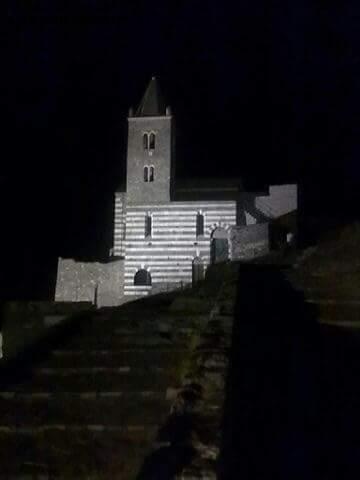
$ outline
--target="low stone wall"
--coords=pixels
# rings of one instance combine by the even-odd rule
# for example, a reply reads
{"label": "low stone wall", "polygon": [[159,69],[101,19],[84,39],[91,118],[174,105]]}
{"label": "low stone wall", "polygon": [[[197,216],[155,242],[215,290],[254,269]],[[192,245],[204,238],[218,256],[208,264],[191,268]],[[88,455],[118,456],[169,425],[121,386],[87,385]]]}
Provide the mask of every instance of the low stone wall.
{"label": "low stone wall", "polygon": [[114,259],[106,263],[92,262],[79,262],[72,259],[67,259],[59,258],[58,265],[55,300],[57,302],[78,302],[83,301],[92,303],[99,307],[104,306],[115,306],[123,303],[122,290],[124,274],[124,259]]}
{"label": "low stone wall", "polygon": [[186,338],[189,348],[182,365],[181,383],[175,388],[168,388],[166,398],[172,401],[170,411],[164,423],[159,430],[156,444],[153,450],[145,460],[142,470],[138,478],[172,478],[176,480],[193,480],[197,479],[216,480],[220,469],[220,451],[222,444],[222,423],[225,404],[225,391],[229,362],[229,352],[232,340],[232,329],[237,289],[237,281],[239,264],[219,264],[210,267],[204,284],[198,289],[191,289],[187,295],[176,296],[169,308],[169,314],[183,314],[188,321],[190,317],[194,322],[192,326],[183,323],[182,335]]}
{"label": "low stone wall", "polygon": [[231,260],[249,259],[265,255],[269,252],[269,223],[260,223],[262,224],[257,224],[245,226],[235,226],[230,229],[229,240],[230,256]]}
{"label": "low stone wall", "polygon": [[3,307],[1,323],[0,344],[0,358],[4,360],[1,363],[13,360],[30,348],[34,348],[37,344],[48,336],[50,330],[68,319],[79,315],[80,313],[88,311],[94,308],[91,303],[86,302],[57,304],[54,302],[25,302],[13,301],[4,303]]}

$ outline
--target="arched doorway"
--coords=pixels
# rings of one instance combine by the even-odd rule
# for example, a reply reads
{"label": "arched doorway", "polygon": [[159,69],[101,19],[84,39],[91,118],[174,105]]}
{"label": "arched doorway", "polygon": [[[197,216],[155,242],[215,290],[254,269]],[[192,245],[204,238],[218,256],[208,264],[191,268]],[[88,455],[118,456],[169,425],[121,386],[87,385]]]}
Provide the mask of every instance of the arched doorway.
{"label": "arched doorway", "polygon": [[195,257],[192,263],[192,283],[193,285],[204,279],[204,265],[200,257]]}
{"label": "arched doorway", "polygon": [[134,285],[137,286],[151,286],[152,282],[150,273],[146,270],[145,269],[141,269],[137,271],[134,277]]}
{"label": "arched doorway", "polygon": [[211,238],[211,263],[218,263],[227,261],[229,258],[229,250],[228,235],[226,230],[221,227],[217,227],[213,232]]}

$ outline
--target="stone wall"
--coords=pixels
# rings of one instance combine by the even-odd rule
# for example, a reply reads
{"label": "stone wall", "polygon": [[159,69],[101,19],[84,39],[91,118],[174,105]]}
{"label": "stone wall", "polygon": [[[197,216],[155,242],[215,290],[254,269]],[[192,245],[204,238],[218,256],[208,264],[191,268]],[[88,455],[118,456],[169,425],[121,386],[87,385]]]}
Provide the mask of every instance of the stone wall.
{"label": "stone wall", "polygon": [[[132,297],[157,292],[159,288],[171,290],[192,282],[192,261],[199,256],[204,266],[210,264],[210,244],[213,231],[218,227],[228,230],[231,225],[236,225],[237,206],[235,201],[189,201],[187,202],[172,202],[149,205],[127,205],[126,218],[126,226],[124,292],[125,296]],[[134,285],[135,274],[141,269],[147,270],[151,274],[152,286]],[[196,226],[197,213],[202,213],[204,220],[204,230],[201,235],[197,235]],[[150,215],[152,222],[151,237],[145,237],[145,215]]]}
{"label": "stone wall", "polygon": [[67,259],[59,258],[56,287],[55,301],[60,302],[77,302],[82,301],[95,303],[98,307],[105,306],[112,306],[121,304],[123,301],[122,297],[124,276],[123,268],[124,264],[124,259],[111,259],[108,263],[90,262],[78,262],[72,259]]}
{"label": "stone wall", "polygon": [[229,234],[229,239],[230,259],[234,260],[252,258],[264,255],[269,252],[269,223],[263,223],[261,224],[257,224],[245,226],[237,226],[231,227]]}

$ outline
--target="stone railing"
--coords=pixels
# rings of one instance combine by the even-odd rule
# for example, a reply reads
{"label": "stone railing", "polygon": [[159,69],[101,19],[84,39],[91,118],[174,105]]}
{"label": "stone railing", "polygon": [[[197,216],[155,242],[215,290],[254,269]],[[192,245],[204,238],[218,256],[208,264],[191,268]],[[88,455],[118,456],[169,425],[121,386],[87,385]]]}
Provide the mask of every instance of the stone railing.
{"label": "stone railing", "polygon": [[[209,271],[210,283],[216,278],[217,282],[216,291],[210,304],[209,298],[203,299],[206,303],[207,311],[205,318],[202,311],[202,319],[197,330],[188,332],[190,348],[180,389],[168,389],[167,397],[173,399],[168,418],[160,430],[155,451],[151,455],[154,460],[150,477],[145,467],[138,479],[155,478],[151,476],[158,471],[160,479],[166,470],[166,478],[173,478],[177,480],[186,480],[203,478],[209,480],[217,478],[220,449],[222,440],[221,436],[226,382],[228,367],[236,289],[236,281],[229,271],[237,272],[237,267],[229,266],[216,266]],[[173,311],[179,310],[182,304],[185,312],[193,305],[200,316],[201,298],[179,297],[172,308]]]}

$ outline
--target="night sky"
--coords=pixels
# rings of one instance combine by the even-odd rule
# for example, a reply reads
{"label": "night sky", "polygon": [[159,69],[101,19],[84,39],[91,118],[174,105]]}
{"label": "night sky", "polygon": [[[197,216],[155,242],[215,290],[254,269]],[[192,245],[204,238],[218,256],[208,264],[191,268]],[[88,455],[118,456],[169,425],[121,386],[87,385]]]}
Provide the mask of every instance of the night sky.
{"label": "night sky", "polygon": [[1,82],[1,111],[3,116],[1,170],[2,239],[1,294],[3,298],[45,298],[52,292],[57,256],[92,257],[106,254],[111,240],[113,190],[125,178],[126,118],[129,106],[138,104],[151,76],[156,74],[168,104],[172,107],[177,126],[177,173],[179,177],[204,176],[242,176],[248,188],[260,188],[264,182],[300,181],[304,211],[322,216],[356,216],[359,203],[360,171],[359,163],[360,143],[360,53],[360,5],[356,2],[294,0],[290,1],[187,1],[119,2],[102,0],[36,1],[8,1]]}

